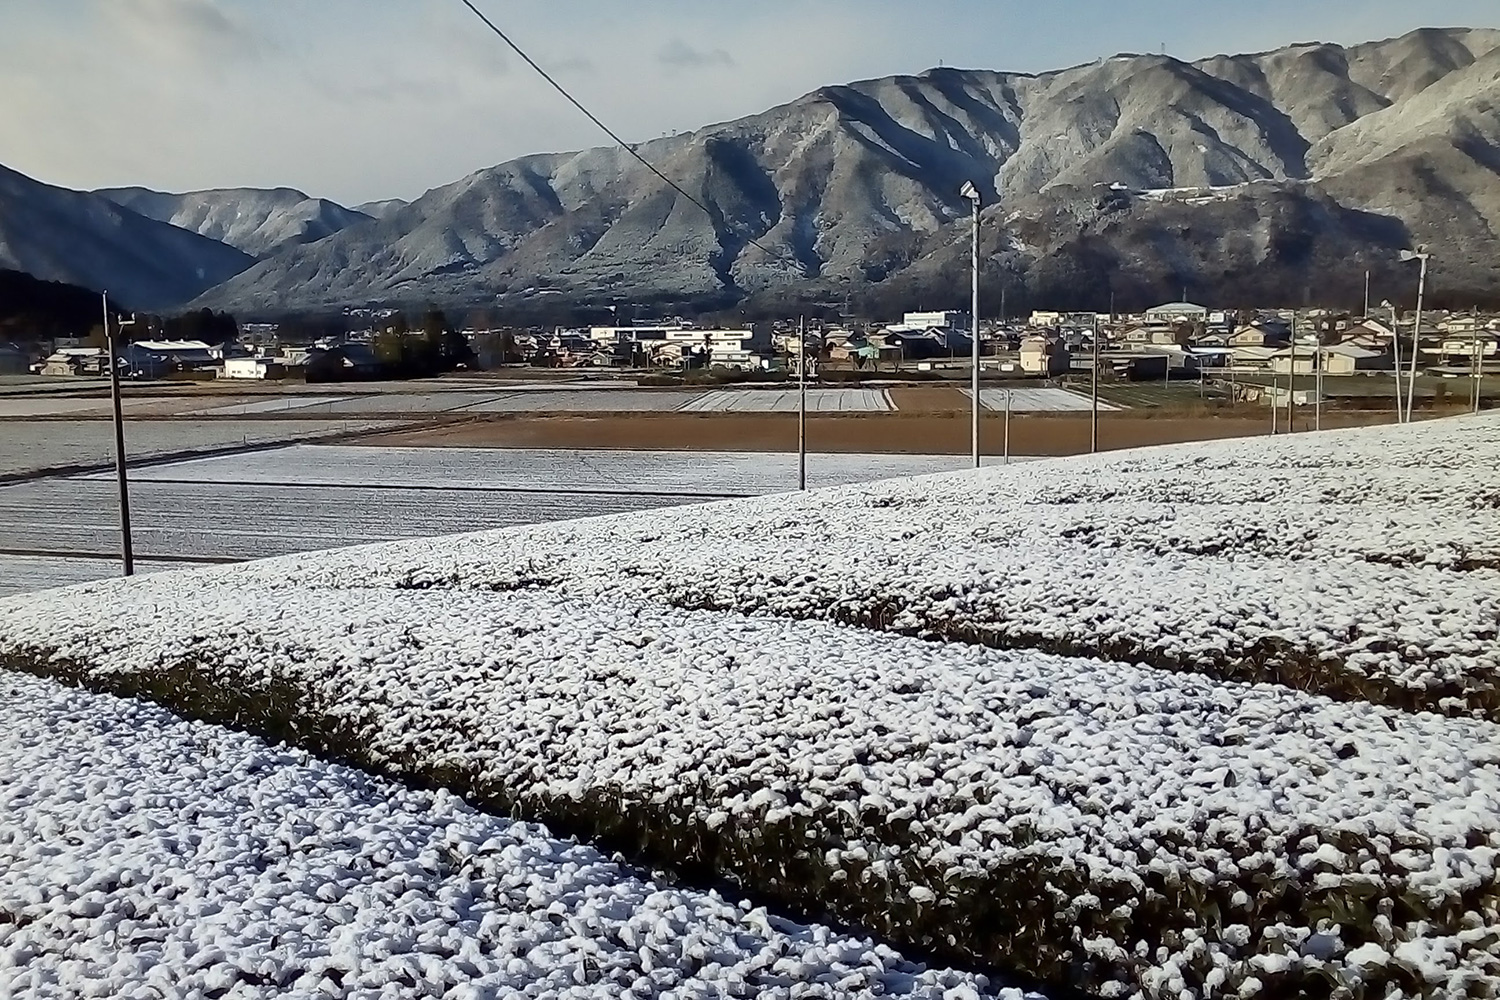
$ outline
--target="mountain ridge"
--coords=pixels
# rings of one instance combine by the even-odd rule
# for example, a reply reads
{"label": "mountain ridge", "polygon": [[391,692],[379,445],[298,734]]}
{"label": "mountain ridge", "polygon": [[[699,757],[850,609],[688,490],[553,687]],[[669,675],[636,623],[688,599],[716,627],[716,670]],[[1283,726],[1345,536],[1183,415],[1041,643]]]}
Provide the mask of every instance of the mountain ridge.
{"label": "mountain ridge", "polygon": [[1219,54],[1187,62],[1165,54],[1121,54],[1039,74],[950,68],[827,85],[765,111],[638,144],[635,149],[689,194],[680,194],[618,147],[527,154],[431,189],[416,199],[366,203],[369,215],[290,189],[215,189],[172,196],[135,188],[104,192],[153,216],[236,244],[258,257],[203,292],[193,304],[245,313],[318,310],[381,302],[520,305],[547,300],[594,307],[621,302],[714,309],[764,299],[965,299],[968,206],[957,190],[971,180],[982,190],[985,298],[1005,289],[1019,305],[1137,297],[1189,285],[1205,297],[1305,286],[1307,267],[1331,268],[1320,286],[1341,293],[1353,262],[1387,281],[1403,280],[1395,251],[1414,242],[1446,243],[1433,268],[1434,289],[1500,302],[1500,278],[1486,262],[1500,249],[1500,28],[1429,28],[1353,46],[1308,41],[1251,54]]}
{"label": "mountain ridge", "polygon": [[22,271],[40,279],[108,291],[132,308],[153,309],[178,306],[252,264],[254,259],[227,245],[131,211],[102,196],[49,185],[8,168],[0,167],[0,267]]}
{"label": "mountain ridge", "polygon": [[[1272,285],[1290,265],[1254,246],[1317,244],[1327,259],[1370,258],[1378,271],[1400,243],[1429,237],[1438,220],[1459,212],[1462,197],[1430,184],[1417,205],[1394,197],[1401,165],[1326,169],[1318,157],[1341,146],[1329,139],[1370,116],[1421,105],[1424,93],[1447,93],[1450,104],[1412,124],[1437,161],[1459,171],[1485,160],[1447,155],[1441,136],[1453,115],[1474,117],[1485,156],[1496,115],[1478,84],[1458,86],[1500,51],[1500,29],[1427,29],[1354,47],[1310,42],[1248,55],[1217,55],[1189,62],[1164,55],[1120,55],[1040,74],[946,68],[826,86],[767,111],[639,145],[639,151],[710,210],[707,214],[611,147],[517,157],[432,190],[377,222],[265,260],[203,297],[206,304],[259,310],[292,300],[313,308],[404,298],[452,301],[524,301],[546,292],[585,304],[631,299],[722,305],[783,292],[830,296],[921,278],[920,258],[965,230],[966,208],[957,188],[972,178],[985,193],[984,226],[1005,228],[986,271],[1010,277],[1022,301],[1042,284],[1027,277],[1074,265],[1052,260],[1084,236],[1109,243],[1115,230],[1089,221],[1110,184],[1137,191],[1276,183],[1279,193],[1198,206],[1202,227],[1325,220],[1328,233],[1267,232],[1227,253],[1220,271],[1263,271]],[[1149,224],[1156,235],[1142,262],[1147,285],[1193,285],[1208,294],[1224,279],[1194,253],[1191,237]],[[1500,296],[1494,278],[1459,268],[1446,278]],[[1129,213],[1139,220],[1184,214],[1138,198]],[[1475,229],[1467,259],[1478,260],[1496,237]],[[1483,177],[1474,174],[1460,186],[1482,200]],[[1108,256],[1138,257],[1137,248],[1112,245]],[[1043,227],[1046,219],[1074,226],[1072,233]]]}
{"label": "mountain ridge", "polygon": [[220,188],[178,193],[161,192],[141,186],[100,189],[96,193],[140,214],[214,239],[255,257],[264,257],[291,246],[315,241],[353,225],[371,221],[371,217],[323,198],[314,198],[295,188]]}

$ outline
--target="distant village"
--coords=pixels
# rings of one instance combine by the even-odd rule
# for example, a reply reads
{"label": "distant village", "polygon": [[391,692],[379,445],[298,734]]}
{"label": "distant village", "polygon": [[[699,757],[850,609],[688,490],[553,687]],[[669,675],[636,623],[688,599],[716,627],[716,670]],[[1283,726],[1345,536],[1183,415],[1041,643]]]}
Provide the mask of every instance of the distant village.
{"label": "distant village", "polygon": [[[1409,367],[1415,337],[1418,372],[1430,378],[1460,378],[1500,372],[1500,315],[1437,312],[1424,315],[1419,331],[1411,314],[1356,315],[1331,309],[1231,311],[1175,301],[1135,314],[1039,311],[1020,321],[988,321],[981,326],[980,363],[984,372],[1017,377],[1058,378],[1091,371],[1097,358],[1101,378],[1137,381],[1231,380],[1244,401],[1265,401],[1308,391],[1296,383],[1299,376],[1370,381],[1373,396],[1387,392],[1373,377]],[[678,318],[587,328],[519,329],[491,328],[454,331],[468,347],[464,366],[494,368],[508,365],[681,374],[716,369],[772,379],[799,371],[806,354],[808,371],[843,370],[896,377],[968,366],[972,350],[970,316],[958,311],[908,312],[897,323],[775,321],[734,328],[709,327]],[[121,346],[118,363],[123,378],[291,379],[330,382],[391,377],[382,338],[423,336],[387,325],[394,310],[347,310],[349,332],[303,344],[274,324],[244,324],[233,342],[140,339]],[[29,351],[0,343],[0,373],[92,379],[109,374],[106,350],[77,338],[59,338]]]}

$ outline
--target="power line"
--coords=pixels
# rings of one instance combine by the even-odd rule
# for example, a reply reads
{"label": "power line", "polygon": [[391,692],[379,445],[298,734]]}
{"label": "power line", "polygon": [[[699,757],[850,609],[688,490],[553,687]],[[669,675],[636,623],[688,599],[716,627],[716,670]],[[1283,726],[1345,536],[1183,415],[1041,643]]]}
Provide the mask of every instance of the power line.
{"label": "power line", "polygon": [[[670,187],[702,211],[712,221],[715,217],[713,211],[656,167],[585,106],[533,59],[505,32],[487,16],[470,0],[460,1],[515,53],[563,97],[622,148]],[[752,237],[746,235],[745,240],[779,262],[784,258]],[[810,272],[802,263],[794,258],[793,262],[805,273]]]}

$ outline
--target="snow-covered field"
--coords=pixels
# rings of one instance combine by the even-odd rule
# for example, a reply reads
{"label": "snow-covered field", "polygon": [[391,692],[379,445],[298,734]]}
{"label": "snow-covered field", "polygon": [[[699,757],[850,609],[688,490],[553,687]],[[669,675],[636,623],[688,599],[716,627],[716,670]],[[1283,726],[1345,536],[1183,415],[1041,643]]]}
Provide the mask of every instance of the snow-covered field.
{"label": "snow-covered field", "polygon": [[[356,486],[408,486],[545,491],[618,491],[724,496],[776,493],[797,488],[797,456],[783,453],[608,450],[365,447],[352,445],[312,445],[188,461],[141,469],[136,478],[141,481]],[[817,454],[808,456],[808,484],[814,488],[953,471],[969,467],[968,456]],[[1000,459],[986,457],[986,463],[998,464]]]}
{"label": "snow-covered field", "polygon": [[0,659],[266,730],[624,844],[646,856],[707,865],[776,900],[819,898],[836,916],[903,943],[939,948],[1112,996],[1217,996],[1484,997],[1500,992],[1500,658],[1499,417],[1182,446],[704,506],[344,551],[86,587],[0,602]]}
{"label": "snow-covered field", "polygon": [[354,416],[370,414],[437,414],[469,408],[493,399],[496,393],[485,391],[460,391],[448,390],[428,393],[406,392],[354,395],[331,401],[299,406],[297,412],[301,415]]}
{"label": "snow-covered field", "polygon": [[[457,533],[702,502],[704,498],[642,493],[517,492],[509,491],[192,483],[139,481],[132,488],[132,531],[136,551],[144,557],[159,556],[246,559],[408,538],[429,538]],[[115,485],[102,477],[94,479],[52,479],[0,488],[0,550],[94,554],[115,552],[119,542]],[[106,567],[99,576],[113,575]]]}
{"label": "snow-covered field", "polygon": [[536,389],[505,392],[488,401],[469,406],[468,412],[482,413],[487,412],[665,412],[674,411],[702,396],[699,390],[679,389],[573,388],[569,389]]}
{"label": "snow-covered field", "polygon": [[102,415],[112,413],[112,401],[107,398],[37,397],[0,398],[0,418],[16,418],[76,414]]}
{"label": "snow-covered field", "polygon": [[239,403],[213,406],[192,411],[195,415],[212,416],[228,416],[261,415],[269,413],[289,412],[336,403],[347,397],[343,396],[288,395]]}
{"label": "snow-covered field", "polygon": [[[308,445],[153,465],[132,472],[133,537],[140,556],[247,559],[318,549],[676,506],[723,498],[784,492],[797,486],[796,457],[783,454],[411,448]],[[113,472],[0,486],[0,550],[93,555],[115,553],[119,538]],[[968,459],[954,456],[816,455],[809,456],[809,483],[816,487],[964,468]],[[114,576],[119,566],[109,560],[55,558],[16,564],[11,575],[0,574],[0,593],[16,593]]]}
{"label": "snow-covered field", "polygon": [[[0,554],[0,598],[55,587],[67,586],[116,576],[122,572],[122,563],[117,559],[92,559]],[[141,574],[183,568],[183,564],[140,561],[135,564],[135,572]]]}
{"label": "snow-covered field", "polygon": [[551,837],[545,829],[478,813],[451,794],[417,792],[226,730],[179,721],[159,709],[0,672],[0,954],[0,997],[492,997],[794,996],[813,983],[824,997],[998,997],[1021,1000],[1022,994],[973,975],[921,968],[872,941],[783,920],[715,895],[662,885],[592,849]]}
{"label": "snow-covered field", "polygon": [[[799,392],[796,388],[771,389],[723,389],[704,393],[680,409],[692,412],[767,412],[796,413],[800,405]],[[886,412],[894,409],[888,394],[881,389],[832,389],[810,388],[805,395],[807,412]]]}
{"label": "snow-covered field", "polygon": [[[254,421],[132,420],[126,426],[126,451],[131,459],[150,458],[181,452],[309,439],[364,430],[380,430],[400,425],[387,421],[357,420],[258,420]],[[13,475],[48,469],[110,463],[114,454],[114,432],[110,420],[41,421],[7,420],[0,422],[0,475]]]}
{"label": "snow-covered field", "polygon": [[972,475],[909,480],[675,512],[669,523],[650,515],[393,546],[375,553],[351,552],[310,566],[249,568],[277,585],[337,585],[346,578],[385,582],[436,579],[474,587],[511,586],[521,564],[538,568],[563,591],[580,594],[632,592],[669,604],[831,620],[999,646],[1118,657],[1235,678],[1279,681],[1341,697],[1500,718],[1500,536],[1493,530],[1500,487],[1500,420],[1483,416],[1416,425],[1192,445],[1034,463]]}
{"label": "snow-covered field", "polygon": [[[981,406],[992,411],[1005,411],[1007,395],[1010,399],[1010,407],[1013,413],[1036,412],[1062,412],[1091,411],[1092,401],[1090,396],[1065,389],[1044,387],[1040,388],[980,389]],[[1122,408],[1100,401],[1099,408],[1100,412],[1115,411]],[[969,398],[972,394],[971,390],[965,388],[964,395]]]}
{"label": "snow-covered field", "polygon": [[[71,397],[59,395],[36,395],[21,397],[0,397],[0,420],[66,416],[103,419],[112,415],[113,405],[108,396],[88,398]],[[192,398],[182,395],[155,397],[128,396],[122,400],[122,411],[126,417],[134,419],[169,416],[193,410],[197,402]],[[0,424],[1,429],[9,424]]]}

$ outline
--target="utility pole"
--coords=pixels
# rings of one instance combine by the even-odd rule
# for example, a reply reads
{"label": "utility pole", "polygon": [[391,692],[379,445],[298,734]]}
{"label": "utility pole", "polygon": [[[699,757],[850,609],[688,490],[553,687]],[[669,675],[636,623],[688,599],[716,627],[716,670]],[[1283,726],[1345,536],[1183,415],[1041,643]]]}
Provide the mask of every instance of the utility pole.
{"label": "utility pole", "polygon": [[1318,337],[1315,348],[1316,352],[1315,359],[1315,431],[1321,430],[1321,409],[1323,393],[1323,379],[1326,360],[1326,349]]}
{"label": "utility pole", "polygon": [[1092,348],[1091,391],[1091,455],[1098,452],[1098,433],[1099,401],[1098,397],[1099,381],[1100,349],[1099,341],[1101,330],[1101,325],[1096,314],[1094,325]]}
{"label": "utility pole", "polygon": [[1269,398],[1270,402],[1271,418],[1271,428],[1270,432],[1272,436],[1276,436],[1277,432],[1277,421],[1278,417],[1277,410],[1278,403],[1277,398],[1278,385],[1279,385],[1277,377],[1273,374],[1271,380],[1271,389]]}
{"label": "utility pole", "polygon": [[[115,438],[115,453],[119,500],[119,515],[121,530],[121,550],[124,576],[134,576],[134,565],[123,425],[123,419],[118,365],[119,359],[114,330],[111,325],[107,290],[102,295],[103,321],[110,372],[111,392]],[[116,324],[120,327],[134,324],[134,318]]]}
{"label": "utility pole", "polygon": [[1003,434],[1003,463],[1008,466],[1010,459],[1010,430],[1012,406],[1012,390],[1006,389],[1005,394],[1004,429]]}
{"label": "utility pole", "polygon": [[979,237],[981,192],[973,182],[965,182],[960,193],[971,201],[972,211],[971,255],[972,300],[971,305],[971,351],[972,355],[971,388],[971,448],[973,467],[980,468],[979,418],[980,404],[980,364],[979,291]]}
{"label": "utility pole", "polygon": [[1473,372],[1474,388],[1472,406],[1472,412],[1477,415],[1481,409],[1483,366],[1483,354],[1477,325],[1475,331]]}
{"label": "utility pole", "polygon": [[799,460],[799,491],[806,491],[806,406],[807,346],[805,327],[805,317],[800,317],[799,322],[799,349],[798,353],[799,375],[798,442]]}
{"label": "utility pole", "polygon": [[1289,365],[1288,388],[1288,410],[1287,433],[1295,433],[1295,400],[1294,393],[1297,357],[1297,341],[1300,312],[1293,315]]}
{"label": "utility pole", "polygon": [[1399,331],[1399,319],[1397,307],[1387,300],[1381,304],[1390,309],[1393,347],[1394,384],[1395,394],[1395,405],[1398,424],[1404,422],[1404,412],[1402,404],[1401,366],[1401,351]]}
{"label": "utility pole", "polygon": [[1400,255],[1403,262],[1418,261],[1420,265],[1418,296],[1406,397],[1406,421],[1411,422],[1414,405],[1415,385],[1420,347],[1421,325],[1429,263],[1431,255],[1424,244],[1413,250],[1403,250]]}
{"label": "utility pole", "polygon": [[1362,317],[1368,318],[1370,311],[1370,270],[1366,269],[1365,274],[1364,307]]}

